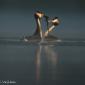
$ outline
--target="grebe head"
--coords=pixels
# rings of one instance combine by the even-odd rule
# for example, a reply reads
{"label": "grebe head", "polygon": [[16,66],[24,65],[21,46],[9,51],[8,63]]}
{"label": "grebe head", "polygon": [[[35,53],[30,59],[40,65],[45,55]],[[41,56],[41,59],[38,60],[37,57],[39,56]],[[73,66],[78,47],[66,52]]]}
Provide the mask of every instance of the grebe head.
{"label": "grebe head", "polygon": [[55,18],[51,20],[52,24],[55,25],[55,26],[60,24],[60,22],[58,18],[59,17],[55,17]]}
{"label": "grebe head", "polygon": [[44,16],[45,18],[47,23],[50,23],[55,26],[60,24],[60,19],[59,21],[58,17],[56,17],[51,20],[49,20],[49,17],[45,15]]}
{"label": "grebe head", "polygon": [[38,18],[42,18],[44,15],[44,13],[40,11],[37,11],[35,14],[36,17]]}

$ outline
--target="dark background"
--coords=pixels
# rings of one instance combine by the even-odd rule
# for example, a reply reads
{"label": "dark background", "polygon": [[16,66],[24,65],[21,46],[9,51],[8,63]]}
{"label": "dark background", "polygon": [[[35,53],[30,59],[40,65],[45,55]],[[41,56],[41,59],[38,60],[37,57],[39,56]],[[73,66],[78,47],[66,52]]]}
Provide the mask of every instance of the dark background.
{"label": "dark background", "polygon": [[40,10],[44,12],[49,16],[51,17],[55,17],[56,16],[60,18],[61,22],[61,24],[57,27],[56,28],[54,32],[55,35],[60,37],[63,38],[63,37],[66,38],[85,38],[85,32],[84,34],[85,28],[85,0],[0,0],[0,37],[21,37],[25,35],[29,35],[33,34],[34,30],[35,30],[36,26],[33,14],[38,10]]}

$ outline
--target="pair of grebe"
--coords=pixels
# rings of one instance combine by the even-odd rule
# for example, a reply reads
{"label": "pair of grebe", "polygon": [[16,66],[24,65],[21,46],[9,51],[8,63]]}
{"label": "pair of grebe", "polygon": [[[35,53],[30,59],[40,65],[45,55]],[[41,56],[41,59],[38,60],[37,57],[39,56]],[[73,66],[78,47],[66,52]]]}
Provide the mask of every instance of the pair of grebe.
{"label": "pair of grebe", "polygon": [[[53,18],[55,19],[49,20],[49,17],[44,14],[43,12],[39,11],[37,11],[34,15],[36,21],[37,27],[33,35],[28,37],[29,36],[24,37],[24,41],[33,41],[31,40],[35,41],[39,41],[44,37],[45,40],[54,40],[58,39],[58,38],[52,35],[49,35],[49,34],[55,27],[55,26],[59,25],[60,21],[59,21],[58,17]],[[47,23],[47,30],[43,33],[42,27],[41,24],[42,18],[45,18]],[[49,27],[48,25],[50,22],[51,26]]]}

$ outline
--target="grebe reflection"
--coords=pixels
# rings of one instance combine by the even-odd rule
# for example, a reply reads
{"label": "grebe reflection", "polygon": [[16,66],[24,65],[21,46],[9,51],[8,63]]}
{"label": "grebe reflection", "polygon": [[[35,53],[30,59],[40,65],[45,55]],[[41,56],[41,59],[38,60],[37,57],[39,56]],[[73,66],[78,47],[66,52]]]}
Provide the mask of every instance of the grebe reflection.
{"label": "grebe reflection", "polygon": [[[58,56],[57,53],[52,49],[49,46],[41,46],[41,45],[37,48],[37,50],[36,50],[36,59],[35,59],[36,61],[35,61],[35,64],[36,64],[36,80],[39,85],[41,79],[42,79],[42,73],[43,73],[42,71],[45,71],[45,69],[47,74],[45,74],[49,76],[49,74],[48,73],[51,73],[52,76],[51,76],[53,80],[56,79],[56,66],[58,62]],[[41,56],[42,52],[45,53],[45,57],[43,57],[43,58],[45,58],[45,61],[43,61],[42,56]],[[44,67],[44,63],[49,63],[45,65],[47,68]],[[47,69],[50,68],[51,70]],[[43,70],[40,70],[43,69]],[[45,62],[43,63],[43,62]],[[52,71],[50,72],[50,71]],[[46,61],[46,62],[45,61]]]}
{"label": "grebe reflection", "polygon": [[42,46],[39,46],[36,51],[36,60],[35,58],[36,62],[35,60],[36,66],[36,80],[39,81],[40,77],[40,73],[41,61],[41,52]]}

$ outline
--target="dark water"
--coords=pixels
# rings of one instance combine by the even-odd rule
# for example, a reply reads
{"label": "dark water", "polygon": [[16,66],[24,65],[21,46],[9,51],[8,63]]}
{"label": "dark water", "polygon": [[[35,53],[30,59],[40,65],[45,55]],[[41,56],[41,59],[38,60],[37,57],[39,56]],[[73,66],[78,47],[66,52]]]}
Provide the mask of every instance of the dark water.
{"label": "dark water", "polygon": [[[66,44],[64,42],[63,45],[48,45],[30,44],[28,42],[28,46],[26,43],[19,44],[22,42],[16,41],[10,41],[8,43],[6,39],[6,41],[0,40],[0,81],[6,81],[8,80],[15,81],[17,82],[13,85],[80,85],[84,84],[85,80],[85,45],[82,46],[82,44],[78,44],[79,42],[75,43],[79,45],[75,45],[74,43],[70,42],[70,45],[68,41]],[[2,83],[0,83],[0,85],[2,85]],[[69,45],[66,45],[67,44]]]}

